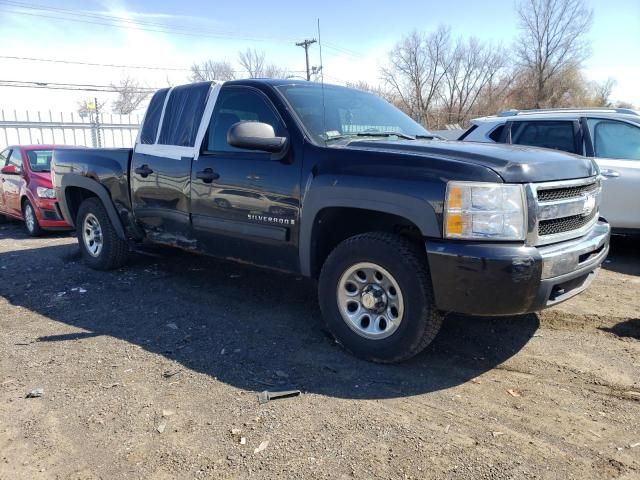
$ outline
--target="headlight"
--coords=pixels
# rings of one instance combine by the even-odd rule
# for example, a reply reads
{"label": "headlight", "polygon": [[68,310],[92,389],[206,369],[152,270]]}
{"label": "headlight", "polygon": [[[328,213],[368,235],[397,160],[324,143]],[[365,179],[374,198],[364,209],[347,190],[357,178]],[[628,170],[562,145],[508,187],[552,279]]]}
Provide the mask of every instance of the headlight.
{"label": "headlight", "polygon": [[464,239],[524,240],[526,232],[526,215],[524,190],[522,185],[490,183],[462,182],[448,182],[444,214],[444,234],[445,238]]}
{"label": "headlight", "polygon": [[37,187],[36,191],[38,196],[39,197],[44,198],[55,199],[56,197],[55,192],[53,189],[42,187]]}

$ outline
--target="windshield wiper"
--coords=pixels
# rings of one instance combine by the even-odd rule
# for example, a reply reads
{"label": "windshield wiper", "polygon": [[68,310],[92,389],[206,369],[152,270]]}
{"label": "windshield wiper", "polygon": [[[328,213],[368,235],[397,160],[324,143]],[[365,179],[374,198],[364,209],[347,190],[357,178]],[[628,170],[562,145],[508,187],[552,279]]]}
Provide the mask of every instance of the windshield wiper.
{"label": "windshield wiper", "polygon": [[388,131],[373,131],[371,132],[358,132],[357,135],[360,136],[369,136],[374,137],[378,136],[383,137],[388,137],[395,136],[404,139],[411,140],[415,140],[416,137],[406,134],[400,132]]}
{"label": "windshield wiper", "polygon": [[433,134],[425,135],[421,134],[423,135],[416,135],[415,137],[416,139],[431,140],[444,140],[444,137],[442,137],[438,135]]}

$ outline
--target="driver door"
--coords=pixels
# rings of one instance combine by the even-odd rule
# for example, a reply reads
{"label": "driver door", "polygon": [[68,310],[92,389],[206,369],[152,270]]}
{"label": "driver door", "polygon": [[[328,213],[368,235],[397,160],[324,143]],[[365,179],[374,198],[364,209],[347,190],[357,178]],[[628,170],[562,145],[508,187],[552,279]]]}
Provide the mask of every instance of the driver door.
{"label": "driver door", "polygon": [[303,158],[294,145],[289,145],[287,153],[281,158],[275,158],[270,152],[245,150],[228,145],[227,133],[233,124],[243,121],[257,121],[271,125],[278,136],[289,136],[284,122],[267,96],[256,88],[236,86],[225,86],[220,91],[198,159],[193,162],[191,184],[191,208],[194,233],[199,243],[209,253],[225,258],[233,258],[254,264],[295,272],[299,267],[297,244],[300,195],[299,186]]}

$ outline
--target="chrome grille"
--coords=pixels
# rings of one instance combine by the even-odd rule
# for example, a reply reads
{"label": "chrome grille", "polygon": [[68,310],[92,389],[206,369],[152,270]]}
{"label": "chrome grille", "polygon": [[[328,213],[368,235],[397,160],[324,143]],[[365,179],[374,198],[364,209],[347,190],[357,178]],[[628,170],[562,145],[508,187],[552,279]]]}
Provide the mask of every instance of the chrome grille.
{"label": "chrome grille", "polygon": [[583,179],[531,184],[527,185],[527,196],[529,217],[528,226],[527,243],[531,245],[543,245],[580,237],[589,231],[597,221],[601,187],[600,180],[596,177]]}
{"label": "chrome grille", "polygon": [[598,182],[594,182],[587,185],[560,188],[538,189],[538,201],[543,202],[573,198],[579,197],[585,193],[595,191],[598,187]]}
{"label": "chrome grille", "polygon": [[595,216],[597,212],[595,210],[587,215],[575,215],[567,217],[539,221],[538,232],[540,236],[557,234],[579,229],[590,222]]}

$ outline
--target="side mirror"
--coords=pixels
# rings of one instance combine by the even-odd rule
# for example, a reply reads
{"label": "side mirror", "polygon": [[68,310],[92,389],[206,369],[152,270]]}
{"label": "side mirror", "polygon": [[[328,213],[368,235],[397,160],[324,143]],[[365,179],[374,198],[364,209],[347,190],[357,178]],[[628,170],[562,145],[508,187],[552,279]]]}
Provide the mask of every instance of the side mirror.
{"label": "side mirror", "polygon": [[245,121],[236,123],[229,129],[227,136],[227,141],[231,146],[251,150],[260,150],[273,153],[283,152],[287,144],[287,137],[276,137],[273,127],[267,123]]}
{"label": "side mirror", "polygon": [[21,173],[19,169],[14,165],[10,164],[5,166],[0,170],[0,173],[10,175],[17,175]]}

